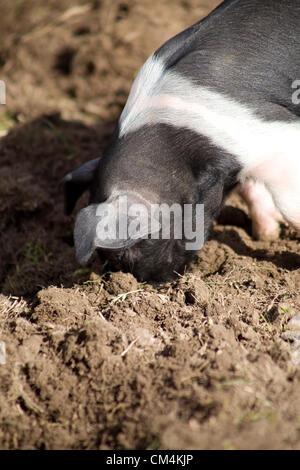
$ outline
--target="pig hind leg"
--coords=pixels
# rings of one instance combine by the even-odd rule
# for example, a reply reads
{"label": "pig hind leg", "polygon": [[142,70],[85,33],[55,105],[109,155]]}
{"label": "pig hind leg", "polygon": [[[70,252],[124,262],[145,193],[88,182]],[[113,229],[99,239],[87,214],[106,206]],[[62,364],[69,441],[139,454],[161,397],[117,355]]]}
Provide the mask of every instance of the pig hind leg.
{"label": "pig hind leg", "polygon": [[286,221],[300,233],[300,171],[284,182],[280,183],[282,184],[268,186],[273,197],[275,203],[277,207],[283,216]]}
{"label": "pig hind leg", "polygon": [[248,177],[244,183],[240,184],[237,189],[238,193],[243,197],[249,208],[250,214],[252,221],[252,233],[253,237],[259,240],[273,240],[279,238],[280,228],[280,223],[284,222],[282,215],[276,207],[273,198],[271,194],[263,183]]}
{"label": "pig hind leg", "polygon": [[275,166],[268,165],[262,169],[265,177],[264,180],[266,186],[272,195],[275,204],[286,221],[300,233],[300,157],[297,146],[293,143],[293,147],[286,156],[282,151],[282,157]]}

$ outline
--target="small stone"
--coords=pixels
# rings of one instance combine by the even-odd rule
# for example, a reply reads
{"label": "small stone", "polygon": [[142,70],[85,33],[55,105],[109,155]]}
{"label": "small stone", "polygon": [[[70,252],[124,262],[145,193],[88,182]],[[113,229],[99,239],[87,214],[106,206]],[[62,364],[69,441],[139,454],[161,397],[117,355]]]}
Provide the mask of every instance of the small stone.
{"label": "small stone", "polygon": [[292,346],[293,350],[297,350],[298,348],[300,351],[300,339],[296,339],[292,344]]}
{"label": "small stone", "polygon": [[287,328],[290,330],[299,330],[300,332],[300,314],[298,314],[290,320],[287,324]]}
{"label": "small stone", "polygon": [[291,357],[292,355],[292,361],[294,365],[300,365],[300,349],[295,349],[297,350],[292,351]]}
{"label": "small stone", "polygon": [[282,338],[286,340],[292,340],[290,341],[296,340],[300,340],[300,331],[296,331],[288,330],[282,333]]}
{"label": "small stone", "polygon": [[0,365],[5,365],[6,363],[6,345],[4,341],[0,341]]}
{"label": "small stone", "polygon": [[300,314],[299,314],[295,316],[287,323],[287,330],[283,332],[282,337],[283,339],[287,340],[292,341],[292,350],[291,355],[293,364],[299,367],[300,363]]}
{"label": "small stone", "polygon": [[192,304],[207,304],[210,298],[210,293],[208,288],[205,283],[201,280],[200,279],[192,278],[189,282],[187,288],[184,289],[185,302],[187,305]]}

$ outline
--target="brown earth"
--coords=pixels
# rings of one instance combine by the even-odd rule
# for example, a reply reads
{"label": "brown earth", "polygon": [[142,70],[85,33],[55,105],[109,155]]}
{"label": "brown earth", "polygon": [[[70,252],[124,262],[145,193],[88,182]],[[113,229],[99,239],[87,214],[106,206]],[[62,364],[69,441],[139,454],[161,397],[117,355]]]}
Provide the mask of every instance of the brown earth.
{"label": "brown earth", "polygon": [[218,0],[105,0],[99,1],[39,0],[0,1],[0,79],[5,80],[7,88],[7,104],[0,107],[0,251],[0,340],[6,343],[6,364],[0,364],[0,448],[5,449],[157,449],[300,449],[300,370],[291,359],[291,345],[280,337],[289,319],[300,311],[300,258],[299,239],[291,229],[283,228],[280,240],[270,243],[253,241],[246,207],[235,196],[230,199],[195,265],[174,283],[156,285],[140,284],[130,274],[106,272],[97,259],[86,269],[80,268],[73,257],[72,232],[74,217],[64,216],[61,179],[69,170],[102,153],[126,98],[133,78],[147,56],[169,37],[196,21],[218,4]]}

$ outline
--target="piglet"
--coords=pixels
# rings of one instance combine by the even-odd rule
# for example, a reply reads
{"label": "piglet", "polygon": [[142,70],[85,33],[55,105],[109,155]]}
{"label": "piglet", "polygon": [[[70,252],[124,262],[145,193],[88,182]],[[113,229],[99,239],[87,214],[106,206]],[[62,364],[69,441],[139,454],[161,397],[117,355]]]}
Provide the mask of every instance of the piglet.
{"label": "piglet", "polygon": [[[109,146],[102,157],[86,163],[66,176],[64,180],[67,213],[72,211],[78,199],[85,190],[90,190],[90,203],[76,215],[74,238],[77,258],[80,263],[86,263],[96,249],[102,251],[120,267],[142,280],[151,279],[166,280],[181,272],[193,258],[208,236],[213,220],[217,217],[228,194],[236,187],[249,204],[253,222],[253,232],[256,237],[271,239],[278,236],[280,222],[284,220],[296,229],[300,230],[300,107],[295,84],[300,77],[300,0],[226,0],[205,18],[168,41],[150,56],[137,75]],[[172,229],[183,225],[183,217],[179,209],[191,207],[188,219],[194,239],[201,232],[200,243],[186,243],[193,238],[183,231],[177,236],[162,237],[163,224],[168,222]],[[151,210],[162,206],[175,209],[169,218]],[[134,214],[142,215],[139,220],[139,231],[134,223]],[[119,204],[121,199],[126,201],[126,205]]]}

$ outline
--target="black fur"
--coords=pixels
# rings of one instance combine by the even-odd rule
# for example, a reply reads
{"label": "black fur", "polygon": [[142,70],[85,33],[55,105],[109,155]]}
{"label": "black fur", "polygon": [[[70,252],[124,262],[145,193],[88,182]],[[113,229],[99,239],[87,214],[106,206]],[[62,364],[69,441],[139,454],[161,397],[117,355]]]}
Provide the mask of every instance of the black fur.
{"label": "black fur", "polygon": [[300,0],[229,0],[224,2],[208,16],[163,45],[156,53],[164,59],[169,67],[173,67],[176,71],[191,79],[194,83],[205,86],[231,97],[255,109],[258,115],[268,120],[281,119],[286,121],[296,119],[300,114],[300,106],[292,103],[292,82],[300,77],[300,42],[299,37],[300,15]]}

